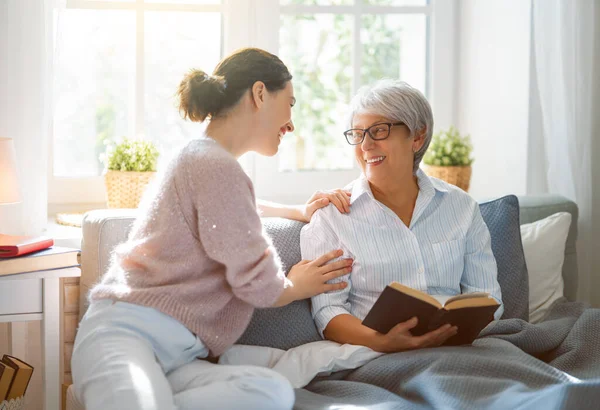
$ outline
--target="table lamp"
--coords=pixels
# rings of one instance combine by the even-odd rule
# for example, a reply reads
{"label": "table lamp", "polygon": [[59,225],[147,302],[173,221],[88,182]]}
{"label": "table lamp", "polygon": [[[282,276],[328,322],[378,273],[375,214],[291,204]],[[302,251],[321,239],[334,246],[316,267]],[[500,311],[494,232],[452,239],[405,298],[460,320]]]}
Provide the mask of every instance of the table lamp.
{"label": "table lamp", "polygon": [[21,201],[21,197],[20,188],[18,183],[16,157],[16,152],[14,146],[13,140],[9,138],[4,138],[0,137],[0,204],[6,204],[17,203]]}
{"label": "table lamp", "polygon": [[[12,139],[0,137],[0,205],[7,204],[17,203],[21,202],[21,194],[18,179],[15,147]],[[39,250],[47,248],[53,245],[53,241],[51,238],[41,237],[21,236],[5,235],[0,233],[0,258],[19,256]]]}

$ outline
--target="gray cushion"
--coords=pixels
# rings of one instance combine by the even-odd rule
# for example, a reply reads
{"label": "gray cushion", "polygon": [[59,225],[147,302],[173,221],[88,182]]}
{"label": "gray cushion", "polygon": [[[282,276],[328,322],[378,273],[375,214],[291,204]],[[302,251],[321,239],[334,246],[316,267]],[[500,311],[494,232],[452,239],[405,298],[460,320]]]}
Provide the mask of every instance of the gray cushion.
{"label": "gray cushion", "polygon": [[[264,346],[277,348],[285,350],[310,342],[321,340],[312,317],[310,307],[310,301],[308,300],[297,301],[280,308],[271,308],[255,310],[252,320],[245,332],[237,342],[239,344]],[[264,218],[263,223],[266,233],[271,239],[280,256],[284,271],[288,273],[292,266],[296,264],[301,260],[300,243],[300,231],[304,224],[299,222],[276,218]]]}
{"label": "gray cushion", "polygon": [[498,266],[498,281],[501,288],[505,311],[501,319],[518,318],[528,321],[528,303],[529,293],[528,274],[521,240],[518,197],[510,195],[492,201],[481,203],[480,208],[483,218],[490,232],[493,252]]}
{"label": "gray cushion", "polygon": [[[490,230],[493,251],[498,265],[498,278],[502,291],[505,310],[502,318],[520,318],[528,321],[528,282],[527,271],[521,242],[519,220],[519,205],[517,197],[511,195],[480,204],[480,208],[483,218]],[[309,300],[302,300],[280,308],[256,309],[247,330],[236,343],[240,344],[266,346],[286,350],[310,342],[321,340],[311,315]],[[270,236],[280,256],[286,275],[290,268],[301,260],[300,247],[300,233],[303,223],[276,218],[266,218],[263,222],[266,233]]]}

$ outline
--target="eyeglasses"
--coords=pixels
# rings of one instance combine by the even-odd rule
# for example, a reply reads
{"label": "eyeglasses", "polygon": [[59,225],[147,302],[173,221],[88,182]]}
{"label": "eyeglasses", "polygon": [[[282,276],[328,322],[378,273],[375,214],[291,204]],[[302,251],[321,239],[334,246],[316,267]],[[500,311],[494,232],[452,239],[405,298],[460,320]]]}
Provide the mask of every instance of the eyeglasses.
{"label": "eyeglasses", "polygon": [[381,123],[375,124],[365,129],[349,129],[343,133],[347,141],[351,145],[357,145],[361,144],[364,140],[366,133],[373,140],[383,140],[389,137],[392,126],[407,125],[402,122],[397,122],[395,123]]}

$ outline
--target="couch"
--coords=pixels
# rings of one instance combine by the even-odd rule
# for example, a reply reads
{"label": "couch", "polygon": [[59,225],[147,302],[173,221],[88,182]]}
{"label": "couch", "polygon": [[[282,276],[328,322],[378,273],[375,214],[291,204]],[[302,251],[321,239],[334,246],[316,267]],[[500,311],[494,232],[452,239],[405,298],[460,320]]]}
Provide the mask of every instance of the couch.
{"label": "couch", "polygon": [[[484,218],[490,228],[493,250],[499,265],[499,275],[506,307],[503,319],[511,319],[522,324],[527,322],[527,272],[518,231],[519,224],[536,221],[560,211],[570,212],[573,218],[568,236],[563,267],[564,293],[567,300],[574,301],[577,287],[576,239],[578,210],[576,204],[566,198],[555,195],[509,197],[484,202],[480,204]],[[135,217],[136,210],[96,210],[86,214],[83,221],[82,258],[82,274],[79,285],[80,292],[79,319],[83,316],[88,305],[87,292],[97,281],[108,266],[113,248],[126,239]],[[257,310],[247,330],[238,343],[242,344],[267,346],[285,350],[320,339],[311,318],[309,301],[301,301],[282,308]],[[364,395],[360,389],[365,388],[364,383],[355,381],[341,387],[340,380],[345,375],[332,375],[333,379],[316,382],[311,390],[297,389],[297,408],[330,408],[331,403],[354,403],[370,408],[389,408],[381,405],[392,403],[390,408],[405,408],[387,396],[396,389],[378,385],[377,390]],[[282,257],[282,262],[286,270],[300,260],[299,239],[301,223],[275,218],[266,218],[264,222],[265,228]],[[71,386],[67,393],[67,410],[78,410],[82,408],[75,400]],[[67,371],[70,357],[64,357]],[[320,401],[323,395],[328,396],[325,400]],[[331,394],[327,394],[328,389],[333,389]]]}

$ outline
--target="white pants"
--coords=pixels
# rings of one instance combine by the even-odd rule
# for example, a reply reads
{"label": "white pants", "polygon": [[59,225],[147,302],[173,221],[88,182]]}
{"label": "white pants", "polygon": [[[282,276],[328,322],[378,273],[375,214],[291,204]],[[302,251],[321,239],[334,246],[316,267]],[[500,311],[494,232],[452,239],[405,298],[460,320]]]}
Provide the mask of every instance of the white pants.
{"label": "white pants", "polygon": [[72,357],[72,372],[76,397],[88,410],[156,410],[245,409],[243,410],[292,409],[294,402],[294,391],[287,379],[270,369],[251,366],[224,366],[197,359],[208,357],[208,350],[200,340],[177,320],[154,309],[110,300],[93,302],[79,326]]}

